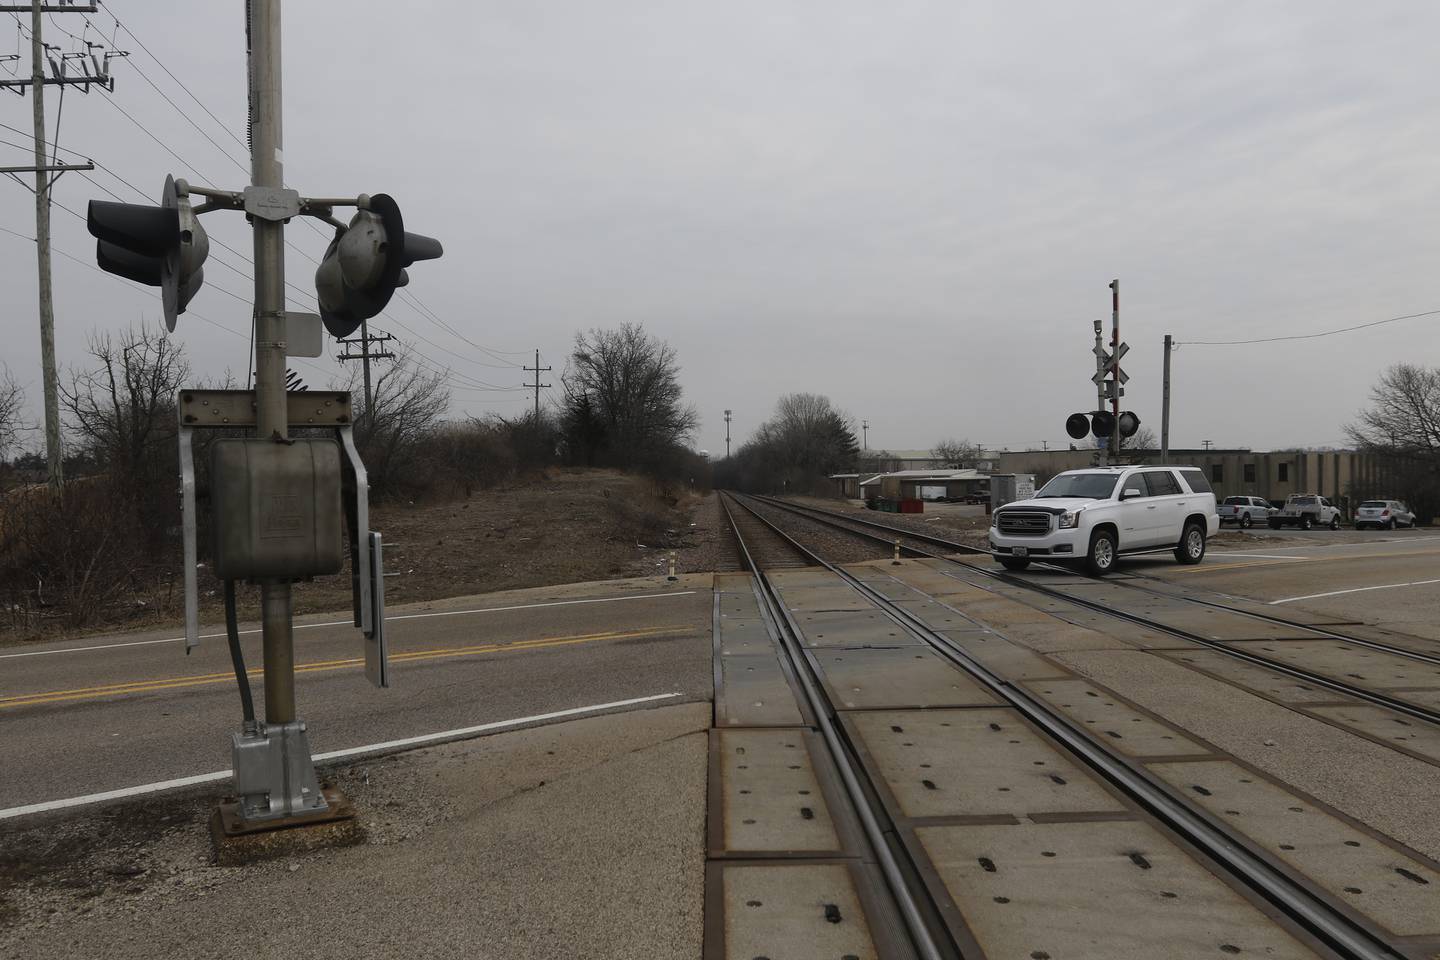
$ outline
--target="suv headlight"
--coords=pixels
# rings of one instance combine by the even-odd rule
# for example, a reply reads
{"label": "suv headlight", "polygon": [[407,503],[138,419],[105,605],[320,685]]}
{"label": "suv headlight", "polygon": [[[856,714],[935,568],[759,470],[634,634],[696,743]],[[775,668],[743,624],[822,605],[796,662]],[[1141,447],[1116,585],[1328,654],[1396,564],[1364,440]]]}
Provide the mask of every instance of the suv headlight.
{"label": "suv headlight", "polygon": [[1064,513],[1060,515],[1057,528],[1062,529],[1074,528],[1078,526],[1078,519],[1081,511],[1077,510]]}

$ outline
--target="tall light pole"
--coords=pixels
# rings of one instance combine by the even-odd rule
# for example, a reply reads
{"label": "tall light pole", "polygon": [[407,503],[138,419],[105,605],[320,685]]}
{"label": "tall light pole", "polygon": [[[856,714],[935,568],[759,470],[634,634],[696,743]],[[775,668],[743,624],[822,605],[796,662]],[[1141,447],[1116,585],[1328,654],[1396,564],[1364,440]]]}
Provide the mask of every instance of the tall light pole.
{"label": "tall light pole", "polygon": [[1166,334],[1164,338],[1162,408],[1161,443],[1161,464],[1168,464],[1169,454],[1170,422],[1171,392],[1171,355],[1173,351],[1172,335]]}
{"label": "tall light pole", "polygon": [[732,418],[732,412],[729,408],[724,411],[724,419],[726,426],[726,458],[730,458],[731,446],[731,441],[730,426]]}
{"label": "tall light pole", "polygon": [[868,450],[868,420],[862,420],[862,449]]}

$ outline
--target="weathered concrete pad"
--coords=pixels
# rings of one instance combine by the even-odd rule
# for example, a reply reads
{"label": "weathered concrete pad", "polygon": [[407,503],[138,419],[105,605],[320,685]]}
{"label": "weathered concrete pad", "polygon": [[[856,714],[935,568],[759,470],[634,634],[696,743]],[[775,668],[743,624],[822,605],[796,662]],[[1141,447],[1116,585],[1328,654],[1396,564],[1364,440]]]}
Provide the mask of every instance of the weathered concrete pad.
{"label": "weathered concrete pad", "polygon": [[1034,680],[1024,685],[1030,692],[1082,725],[1092,734],[1104,742],[1107,748],[1117,750],[1131,757],[1169,757],[1213,754],[1210,748],[1182,734],[1178,729],[1136,709],[1085,680]]}
{"label": "weathered concrete pad", "polygon": [[[1440,728],[1426,722],[1410,718],[1384,707],[1361,703],[1354,704],[1310,705],[1304,708],[1305,712],[1335,724],[1355,731],[1440,764]],[[1412,693],[1396,693],[1409,699]]]}
{"label": "weathered concrete pad", "polygon": [[1331,640],[1294,640],[1290,641],[1236,641],[1227,645],[1277,662],[1296,666],[1364,688],[1382,690],[1390,688],[1440,688],[1440,666],[1367,647]]}
{"label": "weathered concrete pad", "polygon": [[833,702],[842,709],[860,709],[994,705],[999,702],[966,673],[927,648],[917,646],[900,648],[816,649],[810,656],[821,672],[823,682]]}
{"label": "weathered concrete pad", "polygon": [[1223,821],[1229,829],[1249,838],[1273,857],[1292,866],[1336,900],[1344,902],[1394,935],[1410,937],[1440,937],[1440,870],[1321,809],[1308,800],[1231,761],[1212,761],[1150,764],[1149,769],[1186,794],[1193,801]]}
{"label": "weathered concrete pad", "polygon": [[854,732],[865,762],[884,783],[896,808],[891,812],[904,818],[1018,816],[1104,812],[1125,814],[1126,808],[1084,771],[1020,720],[1017,713],[1009,708],[975,708],[971,709],[851,712],[843,715],[843,722]]}
{"label": "weathered concrete pad", "polygon": [[922,641],[915,637],[887,616],[872,606],[852,611],[803,612],[793,616],[800,629],[806,647],[886,647],[922,645]]}
{"label": "weathered concrete pad", "polygon": [[805,722],[795,692],[776,652],[766,654],[720,657],[721,677],[716,693],[715,711],[717,726],[800,726]]}
{"label": "weathered concrete pad", "polygon": [[1052,619],[1050,623],[1013,624],[1006,627],[1003,632],[1006,639],[1030,649],[1043,653],[1067,650],[1114,649],[1134,649],[1135,645],[1130,642],[1102,632]]}
{"label": "weathered concrete pad", "polygon": [[1332,702],[1342,698],[1341,694],[1303,681],[1264,666],[1239,660],[1220,652],[1197,647],[1189,650],[1162,651],[1156,655],[1182,665],[1203,671],[1218,678],[1241,686],[1267,697],[1286,703]]}
{"label": "weathered concrete pad", "polygon": [[1141,821],[922,826],[915,831],[943,886],[936,894],[953,905],[954,924],[967,928],[986,957],[1099,960],[1210,960],[1231,955],[1287,960],[1313,960],[1317,955],[1254,906],[1183,854],[1152,827]]}
{"label": "weathered concrete pad", "polygon": [[812,748],[818,746],[811,731],[792,729],[732,729],[711,731],[712,775],[718,781],[711,784],[710,856],[803,854],[841,856],[844,846],[815,770]]}
{"label": "weathered concrete pad", "polygon": [[889,923],[872,921],[868,913],[878,905],[867,895],[866,867],[852,862],[742,863],[712,862],[707,869],[706,960],[754,960],[761,957],[806,960],[834,960],[841,957],[874,960],[902,955],[882,937]]}
{"label": "weathered concrete pad", "polygon": [[1002,678],[1012,681],[1068,677],[1069,671],[1040,655],[992,633],[969,631],[938,631],[944,636],[954,642],[976,660]]}
{"label": "weathered concrete pad", "polygon": [[241,866],[266,860],[305,855],[320,850],[356,845],[365,842],[365,830],[353,805],[333,787],[323,787],[328,808],[323,814],[306,818],[288,818],[280,821],[247,823],[240,819],[239,805],[232,800],[221,804],[210,819],[210,831],[215,863],[226,866]]}

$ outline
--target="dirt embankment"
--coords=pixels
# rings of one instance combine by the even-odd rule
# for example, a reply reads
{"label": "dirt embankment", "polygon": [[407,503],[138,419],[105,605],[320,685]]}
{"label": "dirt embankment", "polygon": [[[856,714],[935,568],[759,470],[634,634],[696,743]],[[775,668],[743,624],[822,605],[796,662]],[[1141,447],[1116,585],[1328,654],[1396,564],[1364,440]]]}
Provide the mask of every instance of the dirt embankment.
{"label": "dirt embankment", "polygon": [[[371,526],[385,534],[386,602],[396,604],[503,590],[581,581],[662,574],[671,549],[682,572],[711,568],[716,532],[712,496],[661,488],[652,480],[611,470],[553,469],[517,484],[480,491],[465,499],[446,502],[386,502],[372,504]],[[171,594],[157,605],[154,593],[117,602],[95,612],[83,633],[179,625],[183,608],[178,564]],[[348,569],[340,574],[294,585],[296,613],[347,611],[352,600]],[[0,646],[69,636],[61,623],[41,617],[38,623],[0,625]],[[202,571],[200,584],[202,620],[213,623],[223,619],[220,582]],[[258,588],[239,586],[241,618],[252,617],[258,609]]]}

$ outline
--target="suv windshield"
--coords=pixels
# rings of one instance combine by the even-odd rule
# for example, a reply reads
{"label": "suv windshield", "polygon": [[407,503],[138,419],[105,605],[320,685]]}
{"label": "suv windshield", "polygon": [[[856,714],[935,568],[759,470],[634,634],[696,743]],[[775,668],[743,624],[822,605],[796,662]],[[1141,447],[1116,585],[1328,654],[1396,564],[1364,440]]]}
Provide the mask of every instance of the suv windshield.
{"label": "suv windshield", "polygon": [[1109,498],[1113,493],[1118,477],[1111,474],[1074,473],[1057,475],[1036,494],[1036,499],[1045,498],[1075,498],[1098,499]]}

